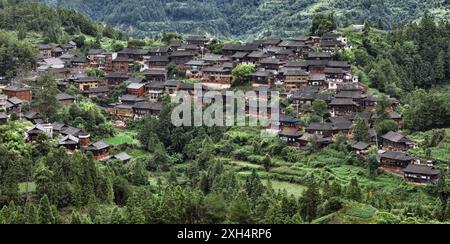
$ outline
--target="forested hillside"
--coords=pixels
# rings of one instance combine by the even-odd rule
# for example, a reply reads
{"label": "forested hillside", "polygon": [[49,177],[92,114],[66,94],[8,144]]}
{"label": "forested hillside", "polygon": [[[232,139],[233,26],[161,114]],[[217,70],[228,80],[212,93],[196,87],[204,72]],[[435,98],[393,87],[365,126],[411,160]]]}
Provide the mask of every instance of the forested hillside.
{"label": "forested hillside", "polygon": [[347,19],[361,22],[367,19],[374,22],[381,20],[386,27],[391,27],[398,24],[404,24],[418,18],[427,10],[441,18],[448,18],[448,0],[428,0],[424,1],[414,0],[399,1],[395,0],[340,0],[336,1],[324,0],[237,0],[233,1],[215,0],[168,0],[164,1],[154,0],[39,0],[55,6],[74,8],[88,15],[96,20],[113,24],[127,29],[133,34],[141,36],[146,35],[154,35],[164,31],[187,33],[205,32],[214,35],[239,37],[243,39],[248,38],[256,38],[264,36],[286,36],[295,34],[301,31],[305,31],[310,27],[312,16],[318,12],[334,12],[340,23],[344,23]]}
{"label": "forested hillside", "polygon": [[[69,41],[74,40],[78,43],[79,47],[84,46],[84,49],[99,47],[101,37],[116,39],[126,39],[127,37],[123,32],[115,30],[109,26],[104,27],[85,16],[73,10],[52,8],[41,3],[31,3],[27,0],[18,0],[12,1],[0,0],[0,61],[0,76],[14,77],[19,71],[29,70],[33,63],[36,62],[36,45],[42,43],[53,43],[57,44]],[[86,37],[100,40],[91,40],[92,44],[86,41]]]}

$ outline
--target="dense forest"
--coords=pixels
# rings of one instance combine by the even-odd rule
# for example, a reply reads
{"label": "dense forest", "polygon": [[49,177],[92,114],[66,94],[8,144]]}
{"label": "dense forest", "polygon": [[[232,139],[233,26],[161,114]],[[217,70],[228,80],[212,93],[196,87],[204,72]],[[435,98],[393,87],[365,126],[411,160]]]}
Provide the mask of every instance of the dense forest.
{"label": "dense forest", "polygon": [[[83,51],[90,48],[100,48],[100,40],[102,37],[109,38],[116,40],[126,40],[127,36],[121,31],[116,30],[110,26],[104,26],[97,23],[85,16],[73,10],[52,8],[40,3],[35,3],[25,0],[0,0],[0,55],[0,76],[13,77],[22,72],[29,70],[36,61],[37,50],[35,48],[37,44],[48,43],[59,44],[74,40]],[[92,39],[91,43],[85,40],[88,36]]]}
{"label": "dense forest", "polygon": [[341,30],[349,39],[355,48],[336,53],[335,58],[348,61],[354,64],[353,70],[361,79],[365,83],[374,89],[401,100],[403,105],[402,112],[405,116],[406,122],[405,127],[413,131],[422,131],[437,128],[444,128],[450,126],[450,100],[447,95],[450,82],[450,26],[448,22],[437,22],[431,15],[426,15],[417,23],[412,23],[400,28],[389,31],[380,30],[379,26],[369,26],[362,32],[355,32],[345,28]]}
{"label": "dense forest", "polygon": [[150,0],[116,0],[112,1],[84,0],[40,0],[54,6],[71,8],[76,9],[98,21],[104,22],[125,28],[132,34],[140,36],[156,35],[163,31],[167,32],[192,33],[208,33],[212,35],[226,37],[237,37],[241,39],[254,39],[271,36],[276,37],[295,35],[308,29],[314,14],[320,12],[334,12],[340,23],[344,22],[348,19],[361,23],[366,20],[374,22],[382,20],[386,28],[404,24],[417,19],[427,10],[443,19],[448,18],[448,1],[442,0],[430,0],[426,1],[410,0],[405,1],[387,0],[359,0],[355,1],[351,0],[330,1],[326,0],[284,0],[280,1],[268,0],[244,0],[234,1],[212,0],[172,0],[168,1]]}

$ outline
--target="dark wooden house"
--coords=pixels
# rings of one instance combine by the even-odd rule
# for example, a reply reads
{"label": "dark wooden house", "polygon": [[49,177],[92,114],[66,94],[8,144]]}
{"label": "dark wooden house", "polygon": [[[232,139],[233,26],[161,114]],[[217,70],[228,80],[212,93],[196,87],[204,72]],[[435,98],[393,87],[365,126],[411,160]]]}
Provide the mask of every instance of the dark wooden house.
{"label": "dark wooden house", "polygon": [[400,151],[404,151],[417,147],[417,144],[406,137],[397,132],[392,131],[382,136],[382,144],[384,149],[387,150]]}
{"label": "dark wooden house", "polygon": [[414,182],[417,183],[431,183],[437,181],[439,177],[440,171],[436,169],[431,166],[415,164],[410,164],[404,169],[403,170],[404,174],[404,178],[408,181]]}
{"label": "dark wooden house", "polygon": [[416,162],[416,158],[415,158],[404,152],[391,151],[387,151],[380,155],[380,165],[383,167],[393,169],[403,169],[407,167],[407,166]]}
{"label": "dark wooden house", "polygon": [[103,141],[98,141],[98,142],[91,144],[88,149],[93,155],[95,160],[103,160],[108,158],[109,156],[109,150],[110,146],[106,143]]}

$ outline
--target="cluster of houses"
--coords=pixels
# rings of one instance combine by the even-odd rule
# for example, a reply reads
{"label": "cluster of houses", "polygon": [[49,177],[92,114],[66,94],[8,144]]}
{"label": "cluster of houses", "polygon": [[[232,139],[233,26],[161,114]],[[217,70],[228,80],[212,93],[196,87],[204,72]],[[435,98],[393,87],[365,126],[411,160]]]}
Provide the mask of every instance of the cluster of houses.
{"label": "cluster of houses", "polygon": [[[159,100],[163,94],[173,95],[180,91],[194,92],[194,84],[168,79],[169,65],[174,65],[185,72],[185,78],[201,83],[203,89],[225,91],[232,86],[232,69],[239,64],[254,64],[255,70],[251,77],[255,92],[276,90],[287,100],[298,115],[306,113],[315,100],[322,100],[326,102],[331,117],[321,122],[313,122],[303,129],[299,119],[285,115],[280,116],[278,135],[291,146],[302,148],[312,144],[320,149],[331,144],[337,135],[343,135],[352,140],[352,128],[357,117],[362,118],[370,127],[370,142],[356,142],[353,146],[355,153],[362,156],[367,155],[369,148],[376,145],[383,149],[380,154],[380,165],[384,168],[403,173],[406,179],[416,182],[430,182],[436,180],[439,172],[429,165],[421,165],[418,160],[407,153],[408,149],[416,147],[415,143],[397,132],[390,132],[380,137],[372,127],[376,116],[373,111],[377,104],[378,97],[368,93],[368,89],[352,72],[351,65],[345,61],[338,61],[333,58],[336,52],[350,47],[345,37],[333,32],[319,37],[313,36],[284,39],[273,39],[259,40],[243,44],[225,44],[220,53],[212,53],[208,48],[210,39],[205,36],[188,36],[182,41],[172,41],[168,47],[160,47],[148,49],[127,49],[117,52],[111,52],[100,49],[90,49],[85,57],[77,56],[74,51],[77,47],[75,42],[59,45],[42,45],[38,47],[40,60],[35,70],[38,75],[44,72],[52,72],[57,79],[58,87],[61,91],[56,98],[63,104],[75,103],[75,98],[63,92],[68,86],[75,86],[86,98],[107,98],[113,88],[126,83],[126,90],[117,103],[110,104],[105,108],[116,122],[116,126],[124,126],[125,119],[134,119],[149,115],[157,116],[163,107]],[[36,124],[28,133],[28,140],[33,141],[38,131],[53,137],[57,135],[60,140],[60,145],[71,151],[78,149],[91,151],[98,160],[109,158],[108,151],[109,146],[104,142],[89,143],[89,135],[79,129],[66,126],[60,123],[49,124],[35,112],[24,114],[21,110],[22,103],[31,101],[33,97],[31,87],[16,84],[4,87],[0,99],[0,123],[6,121],[9,112],[14,111]],[[402,116],[394,111],[399,104],[398,100],[390,99],[389,116],[401,126]],[[105,77],[93,77],[86,74],[86,68],[94,68],[105,72]],[[122,154],[113,156],[123,161],[129,160],[129,155]],[[137,68],[142,74],[141,78],[132,77]],[[282,108],[283,115],[286,108]]]}
{"label": "cluster of houses", "polygon": [[26,140],[29,142],[34,142],[39,139],[39,136],[44,135],[49,138],[58,140],[58,145],[65,148],[70,154],[76,150],[81,150],[87,152],[91,152],[95,160],[105,160],[110,159],[119,160],[125,163],[127,163],[132,157],[125,153],[121,153],[116,155],[109,155],[110,145],[101,140],[93,143],[90,142],[90,134],[81,129],[65,125],[64,123],[56,122],[52,123],[35,123],[27,132],[27,136]]}

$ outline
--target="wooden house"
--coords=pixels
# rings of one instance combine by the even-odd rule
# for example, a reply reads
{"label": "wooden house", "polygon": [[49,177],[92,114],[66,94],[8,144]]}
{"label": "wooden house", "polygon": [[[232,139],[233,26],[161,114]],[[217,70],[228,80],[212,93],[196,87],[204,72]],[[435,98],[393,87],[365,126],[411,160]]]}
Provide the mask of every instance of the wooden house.
{"label": "wooden house", "polygon": [[298,139],[300,147],[305,147],[309,145],[311,145],[316,148],[314,149],[319,149],[324,148],[331,144],[332,142],[331,138],[318,134],[305,133]]}
{"label": "wooden house", "polygon": [[89,62],[89,66],[93,68],[99,68],[104,62],[105,56],[102,54],[106,52],[106,51],[102,49],[90,49],[88,52],[87,58]]}
{"label": "wooden house", "polygon": [[133,105],[133,113],[135,118],[139,118],[147,116],[158,116],[160,113],[162,109],[162,105],[161,103],[149,102],[140,102]]}
{"label": "wooden house", "polygon": [[207,36],[193,35],[189,35],[191,36],[187,36],[185,41],[186,41],[187,44],[195,45],[201,47],[205,47],[209,41],[209,38],[205,37]]}
{"label": "wooden house", "polygon": [[264,69],[269,70],[278,70],[283,63],[282,61],[277,58],[271,57],[267,57],[269,58],[264,58],[259,61],[259,66]]}
{"label": "wooden house", "polygon": [[123,152],[121,153],[120,153],[111,157],[111,159],[120,161],[121,162],[125,164],[129,162],[132,158],[131,156],[124,152]]}
{"label": "wooden house", "polygon": [[126,59],[130,59],[134,61],[143,61],[144,57],[144,56],[148,55],[148,50],[138,49],[133,49],[127,48],[123,50],[118,52],[117,53],[117,57],[120,58]]}
{"label": "wooden house", "polygon": [[133,64],[133,59],[132,59],[125,57],[117,57],[116,59],[112,60],[112,65],[113,69],[111,69],[115,72],[125,74],[129,74],[131,70],[131,68]]}
{"label": "wooden house", "polygon": [[271,77],[271,72],[267,70],[259,70],[252,74],[252,82],[253,84],[262,85],[266,85],[271,86],[273,83],[273,81]]}
{"label": "wooden house", "polygon": [[176,93],[178,90],[180,86],[181,82],[177,80],[169,80],[164,83],[165,92],[171,95]]}
{"label": "wooden house", "polygon": [[147,93],[150,100],[151,101],[155,102],[164,94],[165,90],[164,82],[150,82],[145,85],[146,93]]}
{"label": "wooden house", "polygon": [[127,104],[118,104],[108,109],[110,115],[115,118],[121,118],[119,119],[128,118],[132,118],[134,114],[133,113],[133,105]]}
{"label": "wooden house", "polygon": [[106,74],[105,78],[109,86],[114,86],[119,85],[128,80],[129,80],[130,77],[125,73],[117,72],[111,72]]}
{"label": "wooden house", "polygon": [[156,69],[152,68],[154,69],[149,69],[144,72],[145,79],[148,81],[156,81],[165,82],[167,79],[167,70],[165,69]]}
{"label": "wooden house", "polygon": [[169,56],[149,56],[146,61],[147,63],[149,68],[165,68],[170,63]]}
{"label": "wooden house", "polygon": [[407,167],[409,165],[414,163],[418,160],[417,159],[404,152],[390,151],[386,151],[380,155],[380,165],[383,167],[393,169],[403,169]]}
{"label": "wooden house", "polygon": [[358,142],[352,145],[353,152],[354,151],[357,155],[361,156],[365,156],[364,157],[368,155],[371,145],[367,143],[363,142]]}
{"label": "wooden house", "polygon": [[143,96],[145,93],[145,84],[143,83],[132,83],[127,86],[127,93],[132,95]]}
{"label": "wooden house", "polygon": [[95,160],[103,160],[108,158],[109,156],[109,150],[110,146],[106,143],[103,141],[99,141],[95,143],[93,143],[88,147],[88,151],[90,151],[93,155]]}
{"label": "wooden house", "polygon": [[23,101],[31,101],[32,99],[32,91],[30,87],[24,86],[8,86],[5,88],[3,88],[3,94],[9,97],[15,97]]}
{"label": "wooden house", "polygon": [[311,73],[309,76],[308,81],[308,85],[311,86],[315,86],[320,88],[321,89],[327,89],[328,85],[327,86],[325,74],[319,74]]}
{"label": "wooden house", "polygon": [[45,44],[40,44],[42,45],[38,45],[38,53],[40,58],[42,59],[46,59],[52,57],[52,51],[53,47],[51,45]]}
{"label": "wooden house", "polygon": [[347,115],[358,111],[358,106],[352,99],[334,98],[329,105],[332,111],[331,112],[333,116]]}
{"label": "wooden house", "polygon": [[27,141],[30,142],[34,142],[38,139],[39,135],[44,135],[48,137],[48,138],[52,138],[53,136],[53,129],[52,124],[37,124],[35,125],[27,131]]}
{"label": "wooden house", "polygon": [[99,86],[99,78],[97,77],[80,77],[75,80],[75,82],[77,85],[80,91],[85,91],[91,89],[100,87]]}
{"label": "wooden house", "polygon": [[334,130],[333,125],[334,124],[325,122],[325,123],[314,122],[310,124],[305,130],[307,133],[312,134],[321,135],[325,137],[332,137],[334,133]]}
{"label": "wooden house", "polygon": [[169,57],[170,62],[171,62],[177,65],[177,66],[181,66],[184,67],[186,63],[187,63],[191,60],[196,56],[196,53],[192,51],[175,51],[171,53]]}
{"label": "wooden house", "polygon": [[61,57],[64,53],[64,50],[60,47],[56,47],[54,48],[53,48],[51,52],[51,56],[55,58]]}
{"label": "wooden house", "polygon": [[202,70],[203,75],[202,76],[202,82],[205,83],[212,83],[227,84],[231,84],[232,78],[231,70],[222,66],[214,66],[212,67],[207,67]]}
{"label": "wooden house", "polygon": [[287,90],[297,89],[308,85],[309,75],[309,73],[304,70],[300,69],[288,69],[284,74],[284,86],[285,86]]}
{"label": "wooden house", "polygon": [[396,132],[391,131],[386,134],[382,136],[382,144],[384,149],[387,150],[400,151],[404,151],[417,147],[417,144],[406,137],[397,132]]}
{"label": "wooden house", "polygon": [[309,52],[308,55],[308,60],[330,60],[331,58],[331,53],[327,52]]}
{"label": "wooden house", "polygon": [[75,101],[75,97],[71,95],[64,93],[58,93],[56,97],[56,98],[59,102],[60,104],[65,105],[73,104]]}
{"label": "wooden house", "polygon": [[440,171],[436,169],[431,166],[415,164],[410,164],[404,169],[403,170],[404,174],[404,178],[408,181],[418,183],[431,183],[437,181],[439,178]]}
{"label": "wooden house", "polygon": [[140,96],[129,94],[125,94],[119,98],[120,102],[124,104],[132,105],[138,102],[142,102],[146,101],[146,98]]}
{"label": "wooden house", "polygon": [[148,55],[151,56],[169,56],[169,54],[171,50],[171,48],[163,47],[160,47],[156,48],[152,48],[148,50]]}

